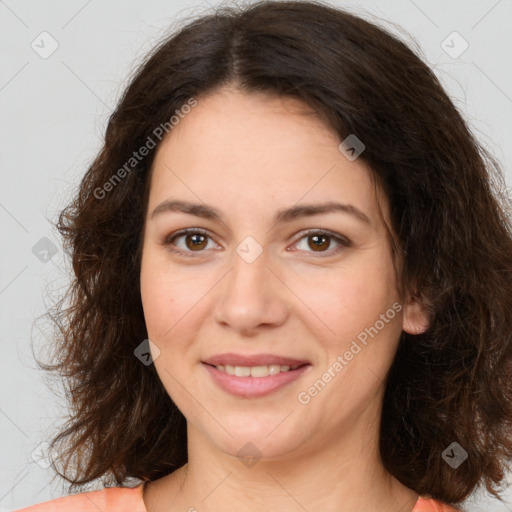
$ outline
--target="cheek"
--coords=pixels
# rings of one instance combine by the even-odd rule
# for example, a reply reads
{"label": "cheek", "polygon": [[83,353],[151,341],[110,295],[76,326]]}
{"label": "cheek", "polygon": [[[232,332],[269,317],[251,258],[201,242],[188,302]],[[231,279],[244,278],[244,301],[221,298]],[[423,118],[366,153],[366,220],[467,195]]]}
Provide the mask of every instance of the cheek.
{"label": "cheek", "polygon": [[371,326],[397,301],[398,297],[395,292],[394,273],[392,267],[383,263],[379,264],[374,259],[371,263],[352,266],[322,275],[295,280],[294,290],[306,305],[314,314],[312,318],[326,334],[324,340],[334,344],[340,344],[341,340],[351,340],[366,328]]}
{"label": "cheek", "polygon": [[[189,398],[180,383],[187,381],[187,387],[194,386],[194,377],[185,363],[185,354],[192,356],[190,350],[191,340],[190,327],[195,323],[194,312],[200,310],[197,306],[198,298],[196,294],[190,292],[191,287],[186,284],[182,276],[173,275],[155,259],[148,257],[141,266],[141,295],[145,321],[149,339],[159,348],[159,355],[154,360],[154,364],[159,377],[167,392],[180,406],[180,411]],[[186,417],[193,417],[195,413],[194,407],[185,407]]]}
{"label": "cheek", "polygon": [[173,335],[188,318],[194,315],[195,307],[199,300],[208,290],[208,283],[200,280],[182,269],[178,271],[172,268],[164,255],[160,255],[149,249],[144,255],[141,266],[140,284],[141,288],[141,297],[146,325],[149,337],[153,337],[155,341],[165,342]]}
{"label": "cheek", "polygon": [[161,280],[157,279],[157,273],[147,262],[141,269],[141,277],[140,281],[141,291],[141,297],[145,321],[148,332],[149,338],[155,340],[161,338],[163,325],[167,316],[163,313],[167,308],[170,299],[167,295],[165,286]]}

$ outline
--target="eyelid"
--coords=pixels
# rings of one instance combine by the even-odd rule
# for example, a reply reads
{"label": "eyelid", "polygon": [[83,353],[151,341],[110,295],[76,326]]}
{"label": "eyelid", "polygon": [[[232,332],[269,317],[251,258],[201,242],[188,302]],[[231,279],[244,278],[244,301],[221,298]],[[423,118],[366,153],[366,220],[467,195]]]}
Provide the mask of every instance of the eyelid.
{"label": "eyelid", "polygon": [[[185,228],[172,233],[169,236],[165,237],[161,244],[166,247],[174,253],[178,253],[182,255],[195,257],[195,251],[186,251],[176,248],[170,248],[173,244],[174,240],[190,233],[195,234],[201,234],[205,236],[211,240],[218,245],[219,245],[209,231],[202,228]],[[206,252],[204,251],[197,251],[197,253]]]}
{"label": "eyelid", "polygon": [[333,249],[329,249],[326,251],[305,251],[307,252],[318,255],[318,257],[326,257],[331,256],[337,254],[341,249],[351,247],[352,245],[352,241],[343,235],[323,228],[311,228],[300,232],[298,237],[293,244],[294,246],[302,240],[302,239],[315,234],[327,236],[332,239],[336,240],[337,243],[341,246]]}
{"label": "eyelid", "polygon": [[[295,245],[305,238],[314,234],[327,236],[332,239],[333,239],[343,248],[351,247],[352,243],[347,237],[335,232],[321,228],[311,228],[306,230],[301,231],[296,235],[299,235],[293,243]],[[162,241],[162,245],[169,247],[177,239],[190,233],[201,234],[207,237],[219,246],[215,239],[208,230],[201,228],[185,228],[174,232],[168,236]],[[326,257],[339,253],[340,247],[333,249],[329,249],[326,251],[317,251],[318,257]],[[169,249],[173,252],[183,254],[187,256],[194,256],[194,253],[207,252],[205,251],[186,251],[179,249]],[[315,253],[315,251],[305,251],[308,252]],[[290,251],[287,247],[286,251]]]}

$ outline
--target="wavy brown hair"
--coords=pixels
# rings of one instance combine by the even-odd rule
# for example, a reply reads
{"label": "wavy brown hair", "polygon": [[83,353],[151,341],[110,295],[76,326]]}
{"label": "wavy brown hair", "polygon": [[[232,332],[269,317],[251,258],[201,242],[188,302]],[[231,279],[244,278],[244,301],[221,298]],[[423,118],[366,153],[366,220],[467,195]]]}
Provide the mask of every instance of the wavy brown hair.
{"label": "wavy brown hair", "polygon": [[[432,323],[424,335],[403,334],[386,382],[379,447],[386,469],[405,485],[420,494],[453,504],[461,502],[482,483],[496,496],[512,456],[512,230],[503,193],[504,179],[498,162],[475,138],[429,66],[397,36],[358,16],[318,2],[266,2],[221,8],[190,21],[159,44],[138,68],[108,122],[103,147],[82,178],[77,195],[59,215],[57,226],[73,266],[74,280],[51,317],[57,325],[52,364],[39,363],[63,379],[71,411],[68,421],[50,444],[64,466],[53,468],[76,488],[101,477],[105,485],[125,484],[130,477],[147,482],[164,476],[187,462],[186,420],[166,392],[153,365],[143,365],[133,352],[147,336],[141,301],[139,278],[143,232],[154,149],[135,162],[130,158],[189,100],[233,83],[243,90],[297,98],[311,106],[342,140],[354,133],[367,146],[359,158],[366,161],[389,199],[392,231],[403,262],[400,285],[412,291],[428,305]],[[468,452],[468,458],[455,470],[443,460],[442,452],[454,441]],[[106,187],[116,173],[123,178]],[[129,172],[118,172],[129,162]]]}

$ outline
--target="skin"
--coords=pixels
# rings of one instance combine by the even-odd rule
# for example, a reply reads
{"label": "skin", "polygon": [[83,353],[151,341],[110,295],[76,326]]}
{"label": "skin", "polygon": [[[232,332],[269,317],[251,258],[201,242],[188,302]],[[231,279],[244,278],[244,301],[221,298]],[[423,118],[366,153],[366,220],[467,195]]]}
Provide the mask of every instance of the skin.
{"label": "skin", "polygon": [[[141,274],[141,292],[148,336],[161,352],[153,363],[166,390],[187,419],[189,464],[144,487],[144,501],[148,512],[191,511],[350,511],[411,512],[419,496],[385,471],[378,451],[378,435],[385,377],[395,355],[401,330],[418,334],[429,326],[422,304],[400,294],[385,222],[389,222],[387,201],[380,191],[376,194],[370,171],[361,158],[350,161],[337,149],[341,141],[305,104],[293,99],[245,92],[228,87],[198,98],[198,103],[160,144],[154,162],[144,234]],[[306,360],[312,364],[300,378],[262,398],[235,397],[216,386],[200,361],[223,352],[246,354],[271,353]],[[350,346],[357,335],[374,324],[396,302],[403,307],[306,406],[298,401],[298,394],[308,389]],[[323,213],[277,224],[272,221],[275,212],[286,207],[335,201],[355,206],[370,219],[367,223],[346,212]],[[223,213],[223,223],[177,211],[150,216],[159,204],[170,198],[212,205]],[[185,234],[166,247],[162,242],[183,228],[203,228],[209,235],[198,249]],[[237,254],[236,247],[250,235],[264,251],[250,264]],[[324,228],[352,242],[345,247],[329,236],[318,250],[306,230]],[[250,467],[242,463],[237,453],[249,441],[256,447],[262,458]]]}

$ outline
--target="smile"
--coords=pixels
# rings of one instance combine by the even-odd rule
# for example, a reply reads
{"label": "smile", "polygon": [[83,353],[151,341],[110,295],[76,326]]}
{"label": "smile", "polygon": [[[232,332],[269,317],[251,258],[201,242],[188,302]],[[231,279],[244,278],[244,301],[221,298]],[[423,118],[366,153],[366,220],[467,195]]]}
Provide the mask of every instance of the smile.
{"label": "smile", "polygon": [[217,370],[239,377],[254,377],[259,378],[278,374],[282,372],[287,372],[292,371],[300,367],[300,365],[293,366],[274,364],[273,365],[255,366],[251,367],[247,366],[215,365]]}
{"label": "smile", "polygon": [[221,390],[235,396],[246,398],[254,398],[266,396],[279,390],[296,380],[300,378],[303,374],[311,369],[312,365],[308,363],[297,366],[282,365],[242,366],[220,365],[214,365],[202,363],[212,380]]}

